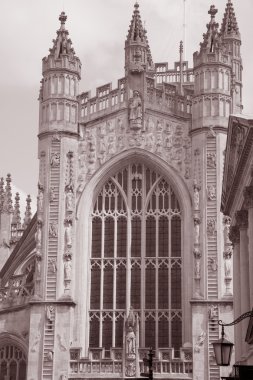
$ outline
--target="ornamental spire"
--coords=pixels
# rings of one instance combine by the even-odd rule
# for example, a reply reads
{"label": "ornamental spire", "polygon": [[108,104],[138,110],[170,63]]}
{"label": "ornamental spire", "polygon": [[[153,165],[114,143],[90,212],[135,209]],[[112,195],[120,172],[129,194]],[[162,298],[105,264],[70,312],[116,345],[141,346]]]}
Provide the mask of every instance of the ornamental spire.
{"label": "ornamental spire", "polygon": [[12,221],[12,223],[10,224],[19,226],[21,225],[20,208],[20,197],[18,192],[17,191],[15,198],[14,211]]}
{"label": "ornamental spire", "polygon": [[4,199],[4,180],[3,176],[0,180],[0,212],[2,211]]}
{"label": "ornamental spire", "polygon": [[207,25],[207,31],[203,36],[203,41],[200,45],[201,49],[200,50],[206,49],[210,52],[214,52],[215,46],[216,48],[219,44],[219,40],[220,38],[218,29],[219,25],[216,21],[215,17],[218,11],[215,7],[214,5],[211,5],[210,9],[207,14],[210,14],[211,18],[210,22]]}
{"label": "ornamental spire", "polygon": [[147,33],[145,28],[142,22],[139,10],[139,5],[137,1],[134,6],[134,9],[126,41],[125,43],[126,57],[125,65],[127,70],[140,72],[146,70],[154,70],[153,64],[152,57],[147,37]]}
{"label": "ornamental spire", "polygon": [[57,32],[57,35],[56,40],[53,40],[53,48],[49,50],[51,54],[54,54],[55,59],[61,58],[62,55],[67,55],[71,57],[75,56],[75,52],[72,46],[72,42],[70,38],[68,38],[69,32],[65,28],[65,23],[67,19],[65,12],[61,12],[61,13],[59,17],[60,24],[61,22],[60,28]]}
{"label": "ornamental spire", "polygon": [[31,212],[31,197],[29,194],[26,199],[26,207],[24,219],[23,226],[24,229],[26,229],[31,220],[32,213]]}
{"label": "ornamental spire", "polygon": [[7,174],[6,183],[5,192],[4,196],[3,201],[2,211],[6,213],[12,213],[13,211],[12,200],[11,183],[11,175],[9,174]]}
{"label": "ornamental spire", "polygon": [[231,0],[228,0],[225,11],[223,19],[221,26],[221,33],[225,36],[236,36],[240,38],[240,34],[238,25],[234,10],[234,8]]}

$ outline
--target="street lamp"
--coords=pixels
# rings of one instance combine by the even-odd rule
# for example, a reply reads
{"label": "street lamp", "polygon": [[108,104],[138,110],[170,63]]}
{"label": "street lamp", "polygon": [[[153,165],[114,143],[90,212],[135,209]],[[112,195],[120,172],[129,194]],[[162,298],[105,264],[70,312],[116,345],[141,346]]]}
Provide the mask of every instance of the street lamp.
{"label": "street lamp", "polygon": [[222,326],[222,334],[221,338],[217,341],[213,342],[213,345],[216,362],[218,366],[229,366],[230,364],[231,357],[232,351],[234,344],[230,342],[224,338],[224,326],[231,326],[236,324],[248,317],[253,317],[253,310],[243,314],[234,321],[230,323],[224,323],[220,320],[219,319],[218,324]]}

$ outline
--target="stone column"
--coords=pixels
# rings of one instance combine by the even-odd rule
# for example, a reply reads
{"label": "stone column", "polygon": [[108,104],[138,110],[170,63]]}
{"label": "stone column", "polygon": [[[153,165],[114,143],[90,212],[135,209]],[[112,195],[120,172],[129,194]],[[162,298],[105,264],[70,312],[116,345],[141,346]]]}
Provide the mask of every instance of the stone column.
{"label": "stone column", "polygon": [[[240,275],[239,271],[240,265],[240,232],[238,226],[230,226],[229,238],[232,243],[233,247],[233,282],[234,288],[233,286],[234,304],[234,319],[241,315],[241,295],[240,291],[241,287]],[[236,325],[234,330],[235,336],[235,363],[241,358],[242,352],[242,327],[240,323]]]}
{"label": "stone column", "polygon": [[248,248],[249,254],[249,268],[248,266],[249,272],[249,282],[250,302],[250,307],[249,311],[253,306],[253,253],[252,255],[253,249],[253,186],[247,186],[244,191],[245,205],[248,210],[248,234],[249,244]]}
{"label": "stone column", "polygon": [[[250,310],[250,302],[249,279],[249,265],[248,236],[248,210],[241,210],[236,212],[236,221],[240,231],[240,266],[238,269],[237,277],[239,274],[241,281],[240,285],[241,293],[240,291],[241,305],[241,313],[244,313]],[[244,354],[247,349],[247,345],[245,342],[245,338],[247,330],[248,325],[248,321],[247,319],[241,322],[242,328],[242,354]]]}

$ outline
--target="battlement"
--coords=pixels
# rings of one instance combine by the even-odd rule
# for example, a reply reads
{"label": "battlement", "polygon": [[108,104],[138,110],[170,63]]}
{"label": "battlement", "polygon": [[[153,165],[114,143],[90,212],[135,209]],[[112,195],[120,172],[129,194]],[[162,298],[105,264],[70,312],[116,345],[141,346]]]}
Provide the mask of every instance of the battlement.
{"label": "battlement", "polygon": [[155,76],[157,84],[165,82],[168,83],[180,83],[181,78],[180,77],[181,74],[180,69],[182,64],[182,83],[194,83],[194,78],[193,69],[188,67],[188,61],[183,61],[181,64],[180,61],[176,61],[178,62],[174,62],[174,68],[170,69],[168,67],[168,63],[163,62],[161,63],[156,63],[155,66]]}

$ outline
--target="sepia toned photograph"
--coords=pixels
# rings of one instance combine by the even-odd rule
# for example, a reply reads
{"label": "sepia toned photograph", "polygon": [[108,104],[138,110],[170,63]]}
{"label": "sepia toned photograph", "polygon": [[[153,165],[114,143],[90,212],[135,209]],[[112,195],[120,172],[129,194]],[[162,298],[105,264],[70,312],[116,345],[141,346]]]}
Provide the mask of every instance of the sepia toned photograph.
{"label": "sepia toned photograph", "polygon": [[138,380],[146,378],[150,380],[253,380],[253,101],[252,0],[123,0],[12,0],[0,2],[1,19],[0,108],[1,121],[0,134],[0,380]]}

